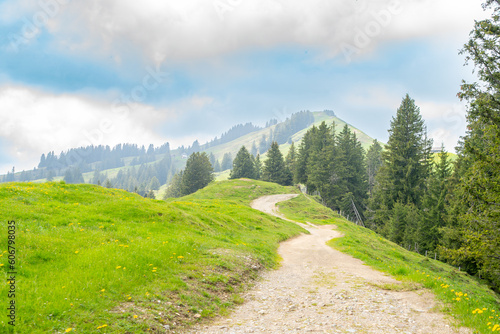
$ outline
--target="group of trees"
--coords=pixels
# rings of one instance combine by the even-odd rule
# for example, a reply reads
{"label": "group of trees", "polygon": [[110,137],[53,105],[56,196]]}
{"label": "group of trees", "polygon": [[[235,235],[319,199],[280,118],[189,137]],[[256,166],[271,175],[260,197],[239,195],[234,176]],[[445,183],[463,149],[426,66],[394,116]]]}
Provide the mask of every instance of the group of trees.
{"label": "group of trees", "polygon": [[277,142],[273,142],[270,149],[267,153],[267,158],[262,165],[259,154],[256,158],[247,150],[245,146],[242,146],[234,160],[232,169],[230,175],[230,179],[242,178],[259,179],[270,182],[274,182],[283,185],[291,185],[293,181],[292,172],[286,164]]}
{"label": "group of trees", "polygon": [[430,151],[431,142],[426,137],[424,125],[417,108],[411,99],[406,97],[391,124],[389,141],[381,155],[381,164],[372,184],[368,212],[370,227],[396,242],[420,252],[433,251],[439,254],[441,259],[460,267],[471,274],[487,279],[494,290],[500,291],[500,172],[500,81],[500,44],[500,0],[487,0],[483,7],[493,9],[493,18],[476,22],[469,41],[462,50],[468,62],[474,62],[480,82],[462,84],[459,97],[468,102],[467,121],[467,132],[457,147],[457,158],[452,164],[443,149],[432,162]]}
{"label": "group of trees", "polygon": [[350,129],[347,123],[337,135],[335,131],[335,124],[329,126],[324,122],[318,127],[314,126],[305,134],[295,155],[295,159],[289,159],[293,167],[295,182],[305,184],[309,193],[316,193],[320,195],[325,205],[335,210],[341,211],[346,215],[353,215],[354,206],[360,210],[364,207],[368,192],[367,173],[365,165],[365,153],[355,134]]}
{"label": "group of trees", "polygon": [[432,141],[427,138],[426,128],[419,109],[413,100],[407,94],[397,111],[396,116],[392,119],[389,139],[384,151],[372,146],[374,166],[370,166],[370,173],[377,169],[371,179],[368,218],[368,226],[400,245],[419,251],[434,251],[437,245],[436,241],[439,237],[438,231],[444,224],[442,214],[444,198],[446,194],[442,188],[450,176],[450,165],[447,154],[443,148],[437,164],[433,162],[433,157],[431,153]]}
{"label": "group of trees", "polygon": [[165,198],[178,197],[185,196],[195,192],[200,189],[202,189],[214,180],[214,171],[208,155],[204,152],[195,152],[190,155],[186,163],[185,169],[175,174],[169,186],[165,195]]}
{"label": "group of trees", "polygon": [[488,0],[483,6],[494,11],[491,19],[476,22],[469,41],[461,52],[466,55],[466,60],[474,63],[477,71],[479,82],[473,83],[463,83],[459,97],[468,102],[468,131],[459,146],[459,154],[451,181],[447,229],[443,231],[443,242],[441,249],[448,260],[467,269],[471,273],[479,272],[481,276],[488,279],[496,290],[500,291],[500,121],[500,83],[498,79],[500,75],[500,1]]}

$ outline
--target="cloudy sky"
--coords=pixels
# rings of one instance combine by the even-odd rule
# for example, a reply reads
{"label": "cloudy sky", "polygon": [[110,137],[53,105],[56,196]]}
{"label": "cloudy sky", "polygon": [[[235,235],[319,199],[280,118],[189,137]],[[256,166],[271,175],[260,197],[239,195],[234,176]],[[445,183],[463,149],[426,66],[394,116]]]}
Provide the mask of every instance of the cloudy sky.
{"label": "cloudy sky", "polygon": [[204,141],[222,133],[237,123],[252,122],[261,126],[271,118],[283,119],[300,110],[334,110],[338,116],[380,140],[386,141],[391,118],[406,93],[416,100],[437,147],[442,141],[450,151],[465,128],[465,107],[456,97],[462,79],[473,80],[472,66],[464,67],[464,57],[457,52],[467,40],[474,21],[487,17],[479,1],[433,0],[193,0],[174,1],[141,0],[2,0],[0,4],[0,174],[15,166],[17,170],[35,168],[41,154],[52,150],[56,152],[83,145],[116,144],[124,142],[159,145],[168,140],[172,146],[191,144],[195,138]]}

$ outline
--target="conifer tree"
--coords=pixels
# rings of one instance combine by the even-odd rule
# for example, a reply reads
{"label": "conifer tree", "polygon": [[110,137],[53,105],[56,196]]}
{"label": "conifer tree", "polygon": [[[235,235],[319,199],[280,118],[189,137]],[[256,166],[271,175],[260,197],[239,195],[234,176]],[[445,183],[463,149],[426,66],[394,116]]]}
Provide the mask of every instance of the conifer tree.
{"label": "conifer tree", "polygon": [[180,171],[173,176],[169,186],[168,187],[164,196],[164,199],[171,198],[177,198],[182,196],[182,187],[183,171]]}
{"label": "conifer tree", "polygon": [[264,161],[264,165],[262,178],[264,181],[273,182],[277,183],[281,185],[292,185],[292,175],[290,171],[286,167],[283,156],[280,150],[277,142],[273,142],[270,149],[267,154],[267,160]]}
{"label": "conifer tree", "polygon": [[213,169],[212,165],[210,163],[208,155],[204,152],[196,152],[191,154],[186,163],[186,167],[182,177],[182,181],[181,192],[183,196],[191,194],[204,187],[214,180]]}
{"label": "conifer tree", "polygon": [[428,179],[427,191],[423,199],[422,208],[423,206],[422,215],[418,225],[418,243],[420,251],[435,251],[441,237],[441,231],[445,226],[447,219],[447,207],[449,206],[448,199],[449,180],[451,176],[451,168],[447,153],[442,145],[441,150],[438,154],[438,163],[433,163],[434,167]]}
{"label": "conifer tree", "polygon": [[260,154],[257,154],[257,155],[254,162],[255,166],[256,178],[258,180],[260,180],[262,176],[262,163],[260,159]]}
{"label": "conifer tree", "polygon": [[216,160],[214,166],[214,172],[221,172],[221,166],[219,160]]}
{"label": "conifer tree", "polygon": [[390,210],[396,202],[407,204],[411,203],[418,206],[425,191],[425,183],[430,170],[430,153],[432,142],[426,138],[426,129],[419,110],[414,101],[407,93],[391,122],[391,127],[389,131],[389,140],[386,146],[386,150],[382,153],[383,165],[380,170],[378,179],[383,186],[378,189],[381,193],[383,202]]}
{"label": "conifer tree", "polygon": [[230,179],[243,178],[257,179],[254,160],[246,148],[242,146],[235,158],[233,162],[233,167],[230,174]]}
{"label": "conifer tree", "polygon": [[231,153],[225,153],[223,156],[223,158],[221,164],[221,171],[224,171],[232,168],[233,161]]}
{"label": "conifer tree", "polygon": [[251,149],[251,152],[252,156],[256,157],[259,152],[258,151],[257,147],[255,143],[255,141],[253,141]]}
{"label": "conifer tree", "polygon": [[367,173],[365,163],[365,152],[356,136],[346,124],[343,129],[339,134],[337,138],[337,149],[336,158],[334,162],[334,169],[335,175],[339,178],[338,185],[338,189],[342,192],[339,194],[334,193],[332,199],[338,206],[342,198],[345,193],[352,193],[353,201],[362,217],[368,192]]}
{"label": "conifer tree", "polygon": [[326,122],[322,122],[318,128],[312,129],[309,139],[309,145],[305,144],[304,147],[309,146],[306,163],[306,172],[307,176],[306,185],[309,192],[319,191],[323,199],[329,207],[333,207],[333,193],[340,193],[337,190],[340,179],[335,176],[333,171],[333,167],[335,163],[336,154],[334,128],[334,124],[330,127],[327,126]]}
{"label": "conifer tree", "polygon": [[371,194],[375,185],[375,178],[379,170],[382,165],[382,153],[383,149],[379,142],[375,139],[372,144],[368,150],[366,155],[367,165],[368,187],[369,194]]}
{"label": "conifer tree", "polygon": [[292,142],[287,155],[285,159],[285,162],[287,167],[292,173],[292,177],[294,177],[296,160],[297,158],[296,148],[295,147],[294,142]]}
{"label": "conifer tree", "polygon": [[[403,206],[410,205],[405,211],[410,211],[414,210],[413,206],[420,210],[422,200],[426,187],[426,181],[430,171],[430,153],[432,141],[427,139],[426,129],[420,113],[420,109],[416,106],[414,100],[407,94],[403,99],[401,104],[391,122],[391,127],[389,131],[389,140],[382,154],[383,163],[376,177],[376,183],[373,190],[369,205],[371,212],[369,225],[376,230],[389,237],[395,233],[390,232],[393,228],[385,225],[399,219],[391,220],[392,210],[397,202]],[[394,241],[401,239],[395,239],[390,239]]]}
{"label": "conifer tree", "polygon": [[315,135],[317,129],[314,125],[312,128],[307,131],[303,138],[299,147],[297,160],[296,162],[294,176],[295,177],[294,182],[297,183],[307,184],[308,179],[308,175],[307,170],[309,162],[309,158],[311,151],[312,143],[312,139]]}

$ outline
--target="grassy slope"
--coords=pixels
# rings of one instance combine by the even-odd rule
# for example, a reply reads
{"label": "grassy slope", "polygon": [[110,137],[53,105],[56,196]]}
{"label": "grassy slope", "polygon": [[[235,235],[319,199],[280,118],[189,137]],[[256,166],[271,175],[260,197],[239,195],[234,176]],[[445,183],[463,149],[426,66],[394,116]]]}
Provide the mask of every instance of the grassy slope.
{"label": "grassy slope", "polygon": [[[78,332],[93,333],[103,332],[96,326],[107,325],[103,330],[108,333],[143,332],[149,328],[154,332],[163,325],[185,325],[196,321],[195,313],[201,314],[201,319],[225,312],[227,308],[242,301],[238,294],[245,281],[257,272],[251,268],[260,266],[273,267],[277,262],[276,250],[279,241],[302,232],[299,227],[248,208],[250,201],[265,194],[298,192],[295,188],[287,188],[265,182],[235,180],[218,182],[192,195],[167,202],[148,200],[127,192],[88,185],[42,184],[0,184],[0,214],[3,222],[14,218],[17,222],[18,320],[17,333],[60,332],[75,327]],[[431,289],[443,304],[443,310],[457,318],[462,324],[482,333],[491,332],[499,322],[499,298],[484,285],[457,269],[406,250],[370,231],[348,222],[305,196],[281,203],[279,208],[291,219],[319,224],[335,223],[346,236],[329,242],[332,246],[361,259],[366,263],[403,281],[402,285],[381,287],[388,289],[414,289],[420,285]],[[5,281],[7,269],[0,267],[0,275]],[[6,248],[5,238],[1,238],[0,253]],[[1,285],[0,295],[6,296],[6,285]],[[6,224],[2,224],[1,235],[7,235]],[[0,326],[5,327],[5,318],[0,320]],[[6,264],[5,254],[0,263]]]}
{"label": "grassy slope", "polygon": [[[168,202],[149,200],[124,191],[89,185],[14,183],[0,185],[0,208],[1,224],[0,254],[6,250],[7,221],[15,219],[17,227],[17,333],[57,333],[72,328],[81,333],[138,333],[148,330],[159,331],[164,324],[173,328],[195,321],[198,313],[204,318],[225,312],[226,308],[241,301],[238,292],[249,278],[255,276],[258,268],[275,266],[278,260],[276,251],[279,242],[301,232],[300,227],[249,208],[248,204],[253,199],[268,193],[289,193],[290,189],[263,182],[237,181],[217,183],[192,196]],[[0,258],[0,277],[5,283],[7,276],[7,254]],[[6,331],[6,316],[0,319],[0,333]],[[1,284],[0,295],[7,296],[7,285]],[[6,298],[2,297],[1,302],[6,306]]]}
{"label": "grassy slope", "polygon": [[345,237],[330,241],[329,245],[362,260],[367,264],[394,277],[403,283],[398,286],[384,286],[380,288],[395,290],[410,290],[417,289],[422,286],[431,290],[443,304],[443,311],[455,317],[461,325],[472,328],[479,333],[487,333],[500,327],[500,299],[485,285],[465,273],[438,261],[406,250],[380,236],[372,231],[356,225],[339,217],[330,210],[303,196],[301,196],[281,204],[280,209],[288,218],[298,221],[307,221],[317,224],[335,224]]}

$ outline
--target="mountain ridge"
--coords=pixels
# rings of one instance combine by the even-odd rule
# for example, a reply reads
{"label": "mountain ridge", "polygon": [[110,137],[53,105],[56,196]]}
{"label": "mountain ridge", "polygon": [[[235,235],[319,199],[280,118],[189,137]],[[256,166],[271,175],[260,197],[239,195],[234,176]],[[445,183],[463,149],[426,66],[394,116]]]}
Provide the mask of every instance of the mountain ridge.
{"label": "mountain ridge", "polygon": [[[366,150],[371,144],[373,139],[361,130],[337,117],[333,111],[302,111],[291,115],[283,121],[279,122],[275,119],[267,122],[266,127],[261,128],[250,123],[236,125],[219,137],[215,137],[212,141],[200,145],[197,139],[190,147],[181,146],[175,149],[170,149],[168,142],[158,147],[151,144],[148,148],[134,144],[119,144],[112,148],[108,146],[94,146],[71,149],[58,155],[51,152],[42,155],[39,165],[32,170],[0,175],[0,181],[5,182],[22,181],[44,182],[48,180],[73,180],[68,177],[69,171],[78,168],[82,178],[74,177],[74,182],[81,182],[99,184],[105,184],[108,179],[113,187],[139,192],[145,195],[150,188],[153,176],[157,178],[161,186],[167,185],[175,172],[184,168],[187,156],[195,151],[201,151],[213,156],[214,161],[222,161],[225,154],[229,153],[234,158],[239,149],[245,145],[250,152],[252,146],[259,147],[254,154],[259,153],[265,158],[265,153],[273,140],[281,136],[280,149],[283,154],[287,153],[292,141],[298,144],[309,128],[319,125],[323,120],[329,124],[335,123],[338,132],[346,123],[356,135]],[[227,168],[223,168],[217,175],[219,180],[227,178]],[[92,154],[97,156],[84,163],[80,161]],[[238,136],[237,132],[244,133]],[[49,167],[52,162],[53,168]],[[72,164],[67,162],[77,162]]]}

